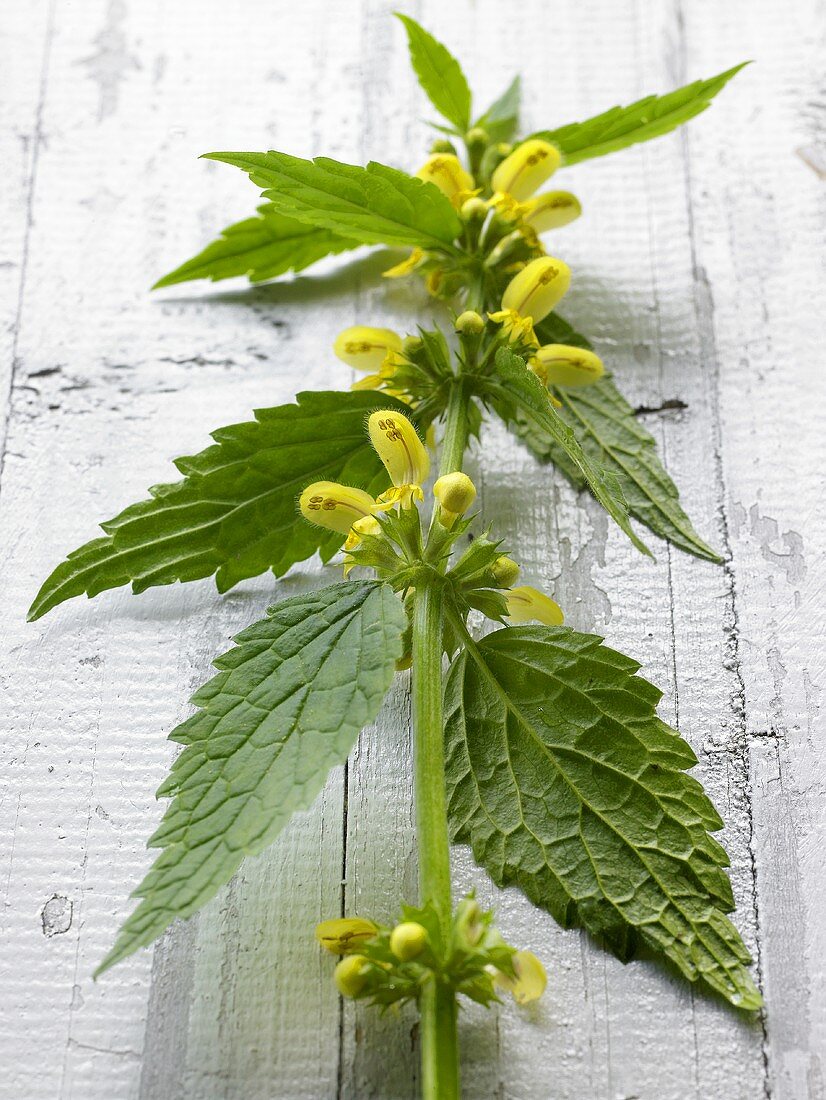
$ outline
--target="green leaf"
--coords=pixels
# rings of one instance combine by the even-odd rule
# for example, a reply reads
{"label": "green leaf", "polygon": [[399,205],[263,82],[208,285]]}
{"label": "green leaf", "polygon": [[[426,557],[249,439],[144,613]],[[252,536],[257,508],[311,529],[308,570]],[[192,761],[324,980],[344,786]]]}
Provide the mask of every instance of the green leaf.
{"label": "green leaf", "polygon": [[641,552],[650,556],[650,552],[631,527],[623,494],[615,475],[603,469],[586,455],[571,429],[552,407],[548,392],[535,375],[527,369],[523,359],[504,346],[497,352],[495,364],[496,373],[483,379],[482,384],[495,402],[497,409],[507,422],[528,422],[535,430],[552,439],[584,479],[593,494]]}
{"label": "green leaf", "polygon": [[206,158],[234,165],[248,173],[253,183],[265,189],[263,194],[277,211],[293,219],[330,230],[357,243],[414,246],[443,250],[455,250],[452,243],[461,231],[461,223],[451,203],[435,185],[376,162],[360,167],[321,157],[309,161],[276,151],[264,152],[223,152],[207,154]]}
{"label": "green leaf", "polygon": [[410,17],[397,12],[396,15],[404,25],[407,32],[411,62],[422,88],[435,108],[462,133],[470,126],[471,92],[459,63],[447,49]]}
{"label": "green leaf", "polygon": [[175,464],[185,479],[150,489],[151,498],[131,506],[101,527],[107,533],[74,551],[46,580],[29,611],[31,621],[66,600],[84,593],[90,596],[131,582],[136,594],[152,586],[199,579],[215,574],[219,592],[270,569],[278,576],[319,550],[327,561],[344,541],[342,536],[310,525],[297,513],[296,500],[304,486],[316,480],[337,480],[378,494],[389,485],[389,477],[369,441],[363,424],[368,413],[382,406],[409,412],[409,407],[387,396],[368,392],[299,393],[296,403],[255,411],[256,421],[222,428],[211,434],[216,443],[196,455],[178,459]]}
{"label": "green leaf", "polygon": [[485,129],[493,142],[506,142],[511,140],[518,125],[519,117],[521,90],[520,77],[517,75],[505,91],[474,124]]}
{"label": "green leaf", "polygon": [[223,230],[220,237],[195,256],[160,279],[152,290],[188,281],[206,278],[216,281],[237,276],[248,276],[251,282],[261,282],[292,271],[301,271],[322,258],[356,248],[360,243],[336,235],[327,229],[309,225],[279,213],[270,203],[259,207],[257,215],[231,225]]}
{"label": "green leaf", "polygon": [[122,927],[115,944],[99,968],[97,974],[158,937],[174,919],[189,917],[229,881],[244,859],[267,848],[296,812],[308,809],[323,786],[330,769],[345,762],[361,728],[374,720],[392,679],[406,621],[401,602],[389,587],[372,581],[341,583],[281,602],[234,640],[239,644],[214,662],[220,672],[196,692],[191,701],[200,710],[174,730],[169,738],[185,746],[157,794],[173,799],[148,846],[164,849],[133,896],[143,899]]}
{"label": "green leaf", "polygon": [[[630,514],[642,522],[654,533],[695,556],[715,562],[723,560],[698,535],[680,504],[678,490],[659,460],[654,439],[639,422],[632,408],[617,389],[611,376],[607,375],[594,385],[580,389],[553,387],[552,392],[562,404],[559,415],[573,431],[587,457],[617,478]],[[539,458],[552,461],[579,490],[588,483],[564,449],[542,426],[518,414],[514,423],[516,432]],[[561,343],[590,348],[588,340],[555,314],[536,327],[541,343]]]}
{"label": "green leaf", "polygon": [[602,639],[565,628],[524,627],[500,629],[476,644],[471,641],[451,667],[446,686],[447,783],[453,840],[471,844],[476,859],[500,886],[515,885],[565,927],[581,925],[627,959],[639,941],[668,957],[690,981],[702,980],[741,1008],[756,1009],[762,1002],[748,972],[749,954],[726,914],[734,907],[724,850],[710,834],[723,824],[698,782],[684,773],[697,762],[689,745],[655,715],[661,692],[637,675],[638,663],[602,645]]}
{"label": "green leaf", "polygon": [[530,136],[541,138],[555,144],[563,154],[564,163],[569,165],[617,151],[668,133],[705,110],[713,99],[723,88],[748,62],[744,62],[710,79],[697,81],[662,96],[651,95],[624,107],[616,106],[586,121],[569,124],[554,130],[540,131]]}

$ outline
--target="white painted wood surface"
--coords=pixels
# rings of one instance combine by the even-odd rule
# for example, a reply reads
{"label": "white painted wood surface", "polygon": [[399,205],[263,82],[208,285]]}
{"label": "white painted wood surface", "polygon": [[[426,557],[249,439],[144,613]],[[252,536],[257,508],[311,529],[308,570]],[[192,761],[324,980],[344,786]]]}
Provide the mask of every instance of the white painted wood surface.
{"label": "white painted wood surface", "polygon": [[[219,0],[10,0],[2,12],[0,247],[0,421],[3,425],[0,711],[3,731],[0,779],[0,1095],[4,1100],[415,1097],[417,1066],[411,1014],[385,1018],[339,1003],[311,935],[315,921],[346,909],[386,917],[415,890],[407,700],[403,677],[343,773],[334,774],[318,803],[195,918],[94,984],[89,978],[130,906],[128,894],[150,862],[143,844],[162,811],[152,796],[173,755],[165,738],[217,652],[273,599],[314,581],[309,567],[278,583],[259,578],[220,598],[209,582],[71,602],[29,627],[24,612],[47,570],[150,484],[173,476],[168,458],[203,447],[209,430],[305,389],[346,385],[350,379],[327,350],[337,330],[355,319],[410,327],[427,303],[346,264],[265,289],[183,287],[152,297],[146,287],[256,201],[240,173],[195,158],[206,149],[271,147],[356,161],[372,156],[412,168],[428,142],[427,109],[407,65],[403,36],[384,0],[223,3]],[[557,240],[576,277],[565,314],[596,337],[625,391],[644,413],[700,532],[727,553],[723,569],[657,546],[657,562],[644,562],[614,528],[496,428],[472,460],[485,506],[537,582],[554,588],[573,626],[602,631],[666,691],[662,709],[697,749],[702,777],[725,819],[740,927],[755,956],[768,1007],[763,1021],[746,1020],[640,959],[625,968],[575,931],[563,932],[514,892],[495,892],[464,851],[456,852],[456,890],[477,887],[510,939],[539,953],[551,977],[540,1007],[463,1014],[464,1090],[469,1098],[641,1100],[823,1100],[826,1046],[825,750],[819,711],[823,672],[823,447],[824,11],[818,0],[556,0],[425,0],[402,5],[457,50],[482,102],[523,71],[526,127],[555,124],[755,58],[713,109],[676,136],[571,170],[562,183],[580,194],[587,214]]]}

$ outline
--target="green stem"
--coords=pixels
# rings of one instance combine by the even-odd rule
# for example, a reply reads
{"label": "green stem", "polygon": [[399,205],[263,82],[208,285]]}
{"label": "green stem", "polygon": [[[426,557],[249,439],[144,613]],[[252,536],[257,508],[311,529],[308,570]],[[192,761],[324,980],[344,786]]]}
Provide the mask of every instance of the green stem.
{"label": "green stem", "polygon": [[440,476],[462,470],[464,455],[468,440],[468,424],[467,407],[470,399],[461,380],[457,379],[452,385],[445,413],[446,425],[441,449],[439,471]]}
{"label": "green stem", "polygon": [[[441,686],[442,680],[442,595],[438,584],[426,583],[417,589],[414,609],[412,684],[415,735],[414,762],[416,817],[419,857],[419,898],[421,906],[430,902],[437,912],[444,937],[448,935],[452,920],[451,882],[445,786],[444,745]],[[459,1077],[456,999],[451,988],[434,979],[423,988],[420,999],[422,1076],[422,1094],[425,1100],[453,1100],[459,1096]]]}
{"label": "green stem", "polygon": [[[414,718],[414,768],[416,819],[419,859],[419,904],[431,903],[435,909],[446,941],[450,933],[453,913],[445,781],[444,730],[442,708],[442,633],[443,601],[439,580],[421,585],[416,590],[412,645],[412,687]],[[423,1100],[459,1100],[459,1070],[456,997],[453,990],[435,979],[423,988],[420,998],[422,1082]],[[446,423],[440,458],[440,475],[461,470],[468,439],[468,396],[460,379],[452,384],[446,411]],[[437,522],[434,507],[433,522]]]}

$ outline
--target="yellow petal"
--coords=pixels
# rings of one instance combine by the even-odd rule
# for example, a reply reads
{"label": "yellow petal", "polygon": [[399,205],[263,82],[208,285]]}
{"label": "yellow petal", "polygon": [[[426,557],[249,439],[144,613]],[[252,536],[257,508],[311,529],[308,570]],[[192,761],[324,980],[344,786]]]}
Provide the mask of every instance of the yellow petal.
{"label": "yellow petal", "polygon": [[352,526],[343,547],[344,551],[348,552],[356,548],[361,541],[364,535],[377,536],[381,534],[381,526],[374,516],[370,515],[356,521]]}
{"label": "yellow petal", "polygon": [[356,917],[327,920],[316,925],[315,935],[318,941],[325,949],[336,955],[347,954],[357,949],[365,940],[373,938],[378,931],[377,925],[367,919]]}
{"label": "yellow petal", "polygon": [[557,603],[542,592],[531,586],[521,586],[507,590],[506,595],[509,623],[516,624],[537,621],[550,626],[562,625],[564,618],[563,612]]}
{"label": "yellow petal", "polygon": [[551,191],[526,201],[522,207],[522,217],[538,234],[567,225],[581,215],[582,209],[578,199],[572,193],[565,191]]}
{"label": "yellow petal", "polygon": [[492,185],[494,192],[501,191],[506,192],[519,201],[527,199],[554,173],[561,163],[561,156],[556,147],[545,141],[538,139],[530,139],[521,144],[499,164],[492,176]]}
{"label": "yellow petal", "polygon": [[490,319],[503,325],[504,332],[510,343],[519,343],[538,347],[538,342],[533,329],[532,319],[528,317],[522,317],[515,309],[505,309],[488,315]]}
{"label": "yellow petal", "polygon": [[300,510],[305,519],[318,526],[346,535],[357,521],[367,516],[372,516],[376,510],[375,502],[369,494],[359,489],[332,482],[323,481],[311,484],[302,493],[299,500]]}
{"label": "yellow petal", "polygon": [[523,950],[515,953],[511,960],[515,974],[515,978],[497,971],[495,978],[498,985],[510,992],[518,1004],[524,1005],[539,999],[545,990],[547,983],[547,976],[543,965],[535,955],[529,951]]}
{"label": "yellow petal", "polygon": [[368,419],[368,430],[371,442],[386,468],[395,487],[420,486],[427,479],[430,464],[428,454],[413,425],[404,415],[394,411],[385,410],[372,413]]}
{"label": "yellow petal", "polygon": [[432,183],[456,205],[460,205],[469,197],[475,194],[473,177],[465,170],[457,156],[445,153],[438,153],[429,158],[416,174],[422,180]]}
{"label": "yellow petal", "polygon": [[541,366],[546,384],[568,387],[582,387],[594,384],[604,375],[604,366],[600,358],[590,350],[573,346],[550,344],[539,348],[534,357]]}
{"label": "yellow petal", "polygon": [[569,288],[571,275],[568,265],[562,261],[553,257],[546,256],[531,261],[510,281],[503,295],[501,307],[505,310],[512,309],[524,317],[530,317],[534,323],[538,323],[557,305]]}
{"label": "yellow petal", "polygon": [[417,266],[421,263],[424,257],[424,251],[420,248],[416,247],[411,252],[407,258],[383,272],[383,277],[392,278],[403,277],[413,272]]}
{"label": "yellow petal", "polygon": [[357,370],[374,373],[379,371],[388,353],[402,350],[402,338],[392,330],[367,326],[351,326],[338,335],[333,345],[335,354],[344,362]]}

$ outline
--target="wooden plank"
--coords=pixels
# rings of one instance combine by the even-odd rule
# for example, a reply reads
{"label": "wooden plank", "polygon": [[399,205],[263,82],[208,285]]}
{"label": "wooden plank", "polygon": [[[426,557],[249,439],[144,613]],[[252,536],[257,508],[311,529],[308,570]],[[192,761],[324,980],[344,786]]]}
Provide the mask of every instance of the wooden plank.
{"label": "wooden plank", "polygon": [[[824,605],[821,562],[825,543],[822,501],[823,438],[817,414],[826,389],[822,367],[822,303],[826,286],[822,265],[823,181],[811,159],[823,136],[819,126],[823,10],[818,4],[802,2],[783,12],[761,4],[759,19],[747,18],[746,4],[732,4],[711,26],[690,8],[687,12],[687,40],[694,50],[740,52],[757,60],[733,100],[730,125],[701,131],[693,148],[691,183],[694,198],[698,285],[703,295],[717,372],[722,429],[720,445],[727,489],[724,505],[733,557],[737,646],[733,653],[741,683],[740,752],[750,775],[761,963],[768,1002],[766,1017],[768,1092],[782,1100],[823,1096],[823,1060],[826,1049],[826,996],[824,992],[823,845],[825,837],[822,798],[826,776],[819,694],[823,678]],[[715,172],[720,185],[706,197],[694,173]],[[762,147],[768,155],[755,159],[753,149]]]}

